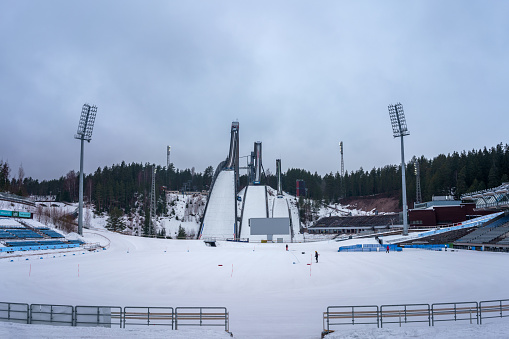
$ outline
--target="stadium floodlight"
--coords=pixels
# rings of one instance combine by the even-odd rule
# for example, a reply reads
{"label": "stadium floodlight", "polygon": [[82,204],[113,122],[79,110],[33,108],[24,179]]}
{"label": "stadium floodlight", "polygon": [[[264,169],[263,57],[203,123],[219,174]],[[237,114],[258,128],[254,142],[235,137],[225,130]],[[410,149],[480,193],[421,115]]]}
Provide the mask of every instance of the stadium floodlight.
{"label": "stadium floodlight", "polygon": [[77,133],[74,138],[81,140],[80,167],[79,190],[79,203],[78,226],[78,234],[82,236],[83,234],[83,170],[84,148],[84,141],[90,142],[93,130],[97,109],[96,105],[92,106],[88,104],[83,104],[82,110],[78,127]]}
{"label": "stadium floodlight", "polygon": [[408,220],[407,209],[406,186],[405,170],[404,149],[404,144],[403,137],[410,134],[407,129],[406,121],[404,113],[402,103],[398,103],[395,105],[389,105],[388,108],[390,116],[393,133],[394,138],[399,137],[401,138],[401,160],[402,178],[403,218],[403,235],[408,235]]}

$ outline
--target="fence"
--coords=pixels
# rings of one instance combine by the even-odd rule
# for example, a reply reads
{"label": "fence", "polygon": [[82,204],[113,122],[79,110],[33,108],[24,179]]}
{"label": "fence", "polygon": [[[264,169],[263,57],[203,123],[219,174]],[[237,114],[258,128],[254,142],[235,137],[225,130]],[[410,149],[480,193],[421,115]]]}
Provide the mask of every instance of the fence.
{"label": "fence", "polygon": [[[508,317],[509,307],[509,299],[505,299],[503,300],[499,300],[481,301],[479,304],[479,323],[482,324],[482,319],[499,318]],[[498,314],[494,316],[491,312]],[[489,313],[483,316],[483,312],[484,314]]]}
{"label": "fence", "polygon": [[174,311],[173,307],[125,307],[123,314],[123,327],[130,326],[128,327],[137,326],[145,326],[149,325],[156,326],[171,326],[172,330],[174,327]]}
{"label": "fence", "polygon": [[22,323],[29,323],[29,305],[21,303],[0,303],[0,321],[4,321]]}
{"label": "fence", "polygon": [[175,308],[171,307],[126,307],[122,308],[118,306],[77,306],[65,305],[31,304],[0,302],[0,321],[24,323],[29,324],[43,324],[63,326],[96,327],[116,327],[123,328],[137,326],[167,326],[177,330],[179,326],[219,326],[224,327],[225,331],[229,332],[229,313],[225,307],[179,307]]}
{"label": "fence", "polygon": [[378,328],[379,320],[379,310],[378,306],[371,306],[368,305],[364,306],[331,306],[327,307],[327,312],[324,313],[323,320],[323,329],[329,331],[330,327],[334,325],[376,324]]}
{"label": "fence", "polygon": [[502,318],[509,317],[509,299],[503,299],[501,300],[495,300],[476,302],[461,302],[425,304],[410,304],[388,305],[377,306],[373,305],[343,306],[331,306],[327,307],[327,311],[323,313],[323,329],[325,334],[331,332],[330,327],[340,325],[375,325],[378,327],[389,324],[398,324],[400,325],[412,323],[427,323],[428,326],[435,326],[435,323],[453,321],[468,321],[472,324],[482,324],[482,319]]}
{"label": "fence", "polygon": [[29,324],[46,324],[62,326],[74,326],[74,307],[69,305],[59,305],[37,304],[31,304],[30,307]]}
{"label": "fence", "polygon": [[175,311],[175,329],[178,329],[178,326],[224,326],[227,333],[229,330],[229,316],[226,308],[222,307],[177,307]]}

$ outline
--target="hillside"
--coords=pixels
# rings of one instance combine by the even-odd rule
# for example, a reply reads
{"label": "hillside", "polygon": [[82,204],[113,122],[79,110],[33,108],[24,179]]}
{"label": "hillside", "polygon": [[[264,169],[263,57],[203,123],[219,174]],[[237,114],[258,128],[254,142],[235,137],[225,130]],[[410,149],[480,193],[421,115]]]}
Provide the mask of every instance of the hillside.
{"label": "hillside", "polygon": [[367,196],[357,197],[351,197],[339,200],[341,204],[349,207],[346,208],[368,212],[374,211],[383,212],[400,212],[401,210],[399,203],[400,198],[399,196],[399,192],[395,192],[393,193],[387,193]]}

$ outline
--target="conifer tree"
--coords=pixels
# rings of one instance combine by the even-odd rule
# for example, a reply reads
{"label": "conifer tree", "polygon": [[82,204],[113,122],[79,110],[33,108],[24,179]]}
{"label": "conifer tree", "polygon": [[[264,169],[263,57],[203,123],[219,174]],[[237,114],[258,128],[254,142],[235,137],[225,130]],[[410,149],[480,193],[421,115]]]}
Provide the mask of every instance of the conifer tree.
{"label": "conifer tree", "polygon": [[114,207],[110,212],[107,219],[106,228],[111,231],[118,232],[122,231],[125,229],[125,225],[122,219],[122,211],[116,207]]}

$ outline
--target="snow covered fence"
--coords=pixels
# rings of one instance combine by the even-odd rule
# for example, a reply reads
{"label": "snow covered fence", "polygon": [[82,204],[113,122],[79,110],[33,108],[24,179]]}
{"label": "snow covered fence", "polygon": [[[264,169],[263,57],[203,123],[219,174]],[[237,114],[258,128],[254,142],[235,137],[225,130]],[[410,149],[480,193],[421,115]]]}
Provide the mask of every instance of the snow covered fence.
{"label": "snow covered fence", "polygon": [[435,322],[463,321],[467,321],[471,324],[482,324],[482,319],[502,318],[509,317],[509,299],[502,299],[500,300],[443,303],[425,304],[413,304],[383,305],[379,307],[375,305],[341,306],[331,306],[327,307],[327,311],[323,313],[323,333],[327,334],[333,331],[329,327],[339,325],[376,325],[382,328],[384,324],[399,324],[399,325],[411,323],[427,323],[428,326],[435,326]]}

